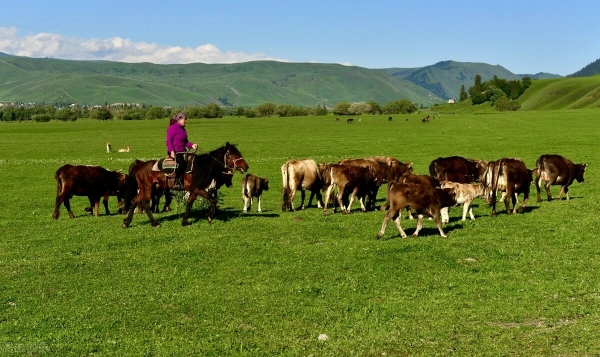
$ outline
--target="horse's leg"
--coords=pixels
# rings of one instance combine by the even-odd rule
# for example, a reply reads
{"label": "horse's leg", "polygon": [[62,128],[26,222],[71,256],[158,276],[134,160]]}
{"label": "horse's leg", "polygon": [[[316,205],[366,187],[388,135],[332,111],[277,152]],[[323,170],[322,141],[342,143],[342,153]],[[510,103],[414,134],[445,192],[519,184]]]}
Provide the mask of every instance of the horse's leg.
{"label": "horse's leg", "polygon": [[186,205],[186,210],[183,217],[182,222],[182,226],[190,225],[189,220],[189,216],[194,202],[197,196],[200,196],[208,200],[211,205],[211,209],[207,215],[208,221],[210,222],[214,219],[216,212],[216,200],[211,194],[204,190],[196,189],[197,190],[190,191],[190,195],[188,201]]}
{"label": "horse's leg", "polygon": [[150,221],[152,226],[160,226],[160,224],[155,220],[149,207],[150,195],[151,190],[142,188],[143,186],[138,182],[140,189],[137,196],[132,200],[132,204],[127,217],[124,219],[123,226],[125,228],[127,228],[131,222],[136,208],[139,204],[146,213]]}
{"label": "horse's leg", "polygon": [[53,214],[53,218],[54,220],[58,219],[60,212],[60,207],[62,204],[64,200],[61,194],[60,194],[58,195],[57,195],[55,203],[55,209]]}
{"label": "horse's leg", "polygon": [[171,210],[170,207],[170,205],[172,201],[173,196],[170,192],[169,190],[165,190],[165,203],[163,207],[163,212],[167,212]]}

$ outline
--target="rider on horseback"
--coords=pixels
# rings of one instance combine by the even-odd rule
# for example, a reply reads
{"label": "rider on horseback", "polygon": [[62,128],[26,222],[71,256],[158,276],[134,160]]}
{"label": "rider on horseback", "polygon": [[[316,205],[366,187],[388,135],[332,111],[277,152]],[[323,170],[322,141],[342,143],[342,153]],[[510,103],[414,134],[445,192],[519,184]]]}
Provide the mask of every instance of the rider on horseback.
{"label": "rider on horseback", "polygon": [[175,178],[174,189],[183,189],[183,177],[185,173],[187,165],[185,155],[186,148],[197,149],[198,145],[188,141],[187,134],[185,127],[187,120],[187,115],[181,112],[170,118],[170,124],[167,130],[166,137],[166,143],[168,154],[171,158],[175,159],[177,163],[177,168],[175,172]]}

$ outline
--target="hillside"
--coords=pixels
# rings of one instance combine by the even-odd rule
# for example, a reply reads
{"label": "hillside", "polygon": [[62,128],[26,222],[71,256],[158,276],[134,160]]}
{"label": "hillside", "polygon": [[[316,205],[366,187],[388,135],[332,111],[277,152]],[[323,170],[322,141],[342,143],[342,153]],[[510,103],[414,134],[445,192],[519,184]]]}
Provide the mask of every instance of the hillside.
{"label": "hillside", "polygon": [[[600,75],[589,77],[579,77],[553,78],[533,80],[531,86],[517,99],[521,106],[520,111],[547,110],[570,109],[596,109],[600,108]],[[467,101],[450,104],[445,103],[433,106],[432,111],[443,113],[498,113],[488,102],[478,105],[472,105],[469,99]]]}
{"label": "hillside", "polygon": [[420,68],[405,68],[373,69],[335,64],[301,63],[286,63],[270,61],[261,61],[233,64],[207,64],[161,65],[149,63],[127,63],[104,61],[81,61],[20,57],[0,53],[0,102],[30,102],[96,104],[111,103],[141,103],[157,105],[205,105],[209,103],[231,106],[255,106],[262,103],[269,102],[313,107],[320,103],[332,107],[341,101],[375,101],[383,105],[391,101],[406,98],[420,105],[427,106],[457,97],[462,84],[467,88],[473,84],[475,75],[479,73],[484,81],[496,75],[501,78],[521,78],[500,66],[492,66],[487,64],[446,61]]}

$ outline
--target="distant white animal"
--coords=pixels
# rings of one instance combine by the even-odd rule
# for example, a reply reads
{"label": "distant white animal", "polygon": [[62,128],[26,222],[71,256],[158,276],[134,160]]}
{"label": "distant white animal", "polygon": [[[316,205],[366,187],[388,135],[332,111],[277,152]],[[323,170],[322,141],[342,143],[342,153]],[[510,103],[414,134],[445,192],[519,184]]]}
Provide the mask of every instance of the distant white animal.
{"label": "distant white animal", "polygon": [[108,142],[107,141],[106,146],[107,153],[110,153],[112,149],[111,144],[112,143]]}
{"label": "distant white animal", "polygon": [[127,146],[127,147],[119,149],[118,152],[130,152],[130,146]]}

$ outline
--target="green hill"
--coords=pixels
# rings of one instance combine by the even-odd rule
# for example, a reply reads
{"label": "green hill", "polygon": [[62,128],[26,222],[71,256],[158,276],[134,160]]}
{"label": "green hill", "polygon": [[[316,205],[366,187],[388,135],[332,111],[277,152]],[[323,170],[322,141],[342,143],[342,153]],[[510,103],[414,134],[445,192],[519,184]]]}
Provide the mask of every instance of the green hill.
{"label": "green hill", "polygon": [[2,56],[0,60],[0,102],[59,102],[89,104],[117,103],[122,102],[161,105],[182,105],[214,103],[237,106],[253,106],[266,102],[282,103],[300,106],[313,106],[324,103],[331,107],[341,101],[376,101],[384,104],[390,101],[405,98],[422,105],[429,105],[442,101],[427,90],[406,80],[391,77],[381,70],[330,64],[288,63],[261,61],[236,64],[212,64],[160,65],[148,63],[126,63],[102,61],[79,61]]}

